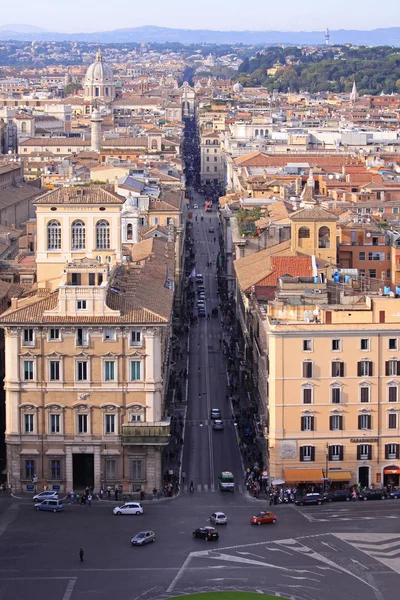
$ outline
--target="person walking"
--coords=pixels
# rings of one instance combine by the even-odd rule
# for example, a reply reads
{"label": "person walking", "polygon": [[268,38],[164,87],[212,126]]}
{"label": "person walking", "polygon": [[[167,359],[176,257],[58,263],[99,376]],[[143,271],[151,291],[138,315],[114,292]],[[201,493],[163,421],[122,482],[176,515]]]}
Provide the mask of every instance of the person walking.
{"label": "person walking", "polygon": [[186,473],[184,472],[182,472],[182,483],[184,484],[186,476]]}
{"label": "person walking", "polygon": [[80,561],[83,562],[84,556],[84,551],[82,547],[80,547],[79,553]]}
{"label": "person walking", "polygon": [[192,480],[191,479],[190,486],[190,492],[193,492],[194,490],[194,485]]}
{"label": "person walking", "polygon": [[91,506],[92,500],[92,495],[89,491],[88,499],[87,497],[88,501],[88,506]]}

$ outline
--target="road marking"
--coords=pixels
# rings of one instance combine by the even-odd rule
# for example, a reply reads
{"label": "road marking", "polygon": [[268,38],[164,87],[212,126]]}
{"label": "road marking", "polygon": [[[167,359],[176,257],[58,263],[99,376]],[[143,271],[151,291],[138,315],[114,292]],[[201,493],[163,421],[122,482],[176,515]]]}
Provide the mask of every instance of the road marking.
{"label": "road marking", "polygon": [[198,484],[197,487],[197,491],[200,492],[202,491],[202,487],[201,484]]}
{"label": "road marking", "polygon": [[187,557],[182,566],[171,583],[167,589],[167,593],[171,593],[179,582],[183,575],[185,570],[187,567],[191,559],[192,555],[192,553],[190,553]]}
{"label": "road marking", "polygon": [[67,587],[63,596],[62,600],[70,600],[71,597],[73,592],[74,587],[76,583],[76,578],[74,579],[70,579],[69,584],[68,582]]}
{"label": "road marking", "polygon": [[321,540],[321,544],[322,544],[328,547],[334,551],[336,552],[337,550],[335,547],[326,542],[322,541]]}
{"label": "road marking", "polygon": [[208,485],[206,484],[204,484],[204,491],[207,492],[208,492]]}
{"label": "road marking", "polygon": [[0,519],[0,537],[5,533],[9,525],[16,519],[19,508],[19,505],[15,504],[11,504],[5,512]]}

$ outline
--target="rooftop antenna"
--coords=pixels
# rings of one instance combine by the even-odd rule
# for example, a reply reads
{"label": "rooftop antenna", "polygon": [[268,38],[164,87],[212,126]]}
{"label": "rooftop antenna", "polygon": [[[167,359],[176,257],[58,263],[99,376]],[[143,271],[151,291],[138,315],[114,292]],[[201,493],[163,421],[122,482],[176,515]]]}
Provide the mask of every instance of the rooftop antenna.
{"label": "rooftop antenna", "polygon": [[326,46],[329,46],[330,44],[330,35],[329,28],[326,28],[325,36],[325,40]]}

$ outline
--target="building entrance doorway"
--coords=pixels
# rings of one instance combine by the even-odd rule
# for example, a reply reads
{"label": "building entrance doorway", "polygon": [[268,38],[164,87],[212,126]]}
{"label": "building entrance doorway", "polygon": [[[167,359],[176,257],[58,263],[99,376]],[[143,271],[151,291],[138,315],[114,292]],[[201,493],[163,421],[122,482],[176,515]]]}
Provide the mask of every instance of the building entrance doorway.
{"label": "building entrance doorway", "polygon": [[94,488],[94,454],[73,454],[73,487],[74,491],[84,490],[87,487]]}
{"label": "building entrance doorway", "polygon": [[362,466],[358,468],[358,481],[362,488],[367,487],[365,488],[369,488],[370,483],[369,478],[369,467],[365,466]]}
{"label": "building entrance doorway", "polygon": [[384,486],[389,486],[396,487],[396,489],[399,485],[400,475],[400,469],[398,465],[390,465],[392,466],[385,467],[384,470]]}

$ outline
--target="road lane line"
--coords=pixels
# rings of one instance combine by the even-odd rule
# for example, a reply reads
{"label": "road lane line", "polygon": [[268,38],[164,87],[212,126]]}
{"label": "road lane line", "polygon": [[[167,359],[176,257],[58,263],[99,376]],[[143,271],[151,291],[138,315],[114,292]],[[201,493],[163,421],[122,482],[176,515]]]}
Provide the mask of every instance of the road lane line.
{"label": "road lane line", "polygon": [[77,580],[76,579],[70,579],[64,594],[62,600],[70,600],[71,596],[72,596],[73,590]]}
{"label": "road lane line", "polygon": [[191,554],[189,554],[184,562],[182,566],[173,580],[170,585],[167,589],[167,593],[171,593],[175,588],[184,574],[184,572],[188,565],[191,559]]}

